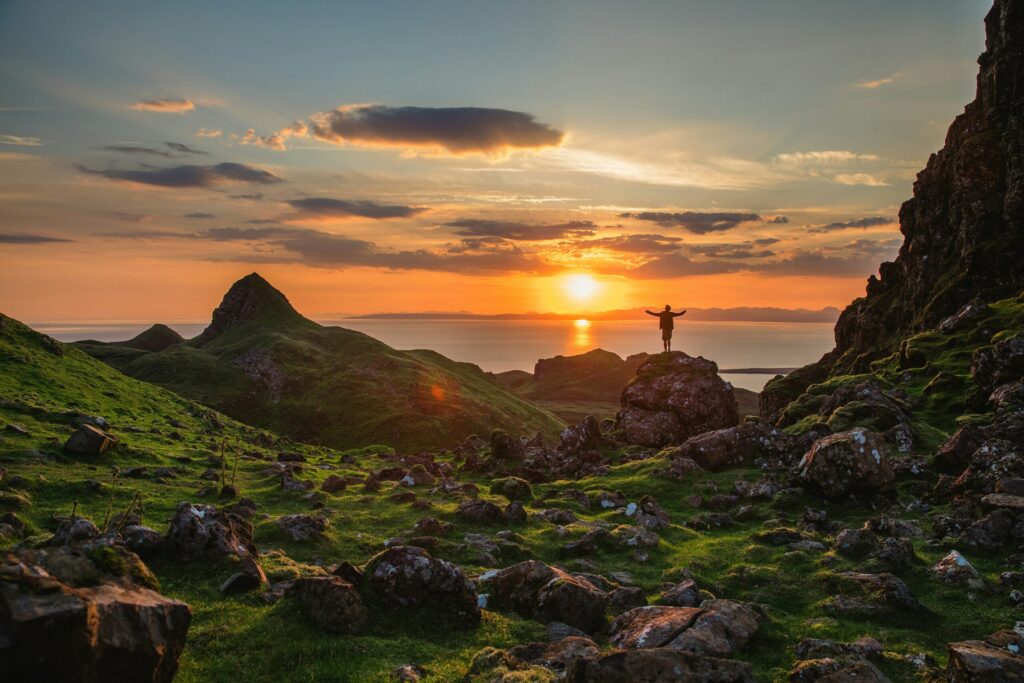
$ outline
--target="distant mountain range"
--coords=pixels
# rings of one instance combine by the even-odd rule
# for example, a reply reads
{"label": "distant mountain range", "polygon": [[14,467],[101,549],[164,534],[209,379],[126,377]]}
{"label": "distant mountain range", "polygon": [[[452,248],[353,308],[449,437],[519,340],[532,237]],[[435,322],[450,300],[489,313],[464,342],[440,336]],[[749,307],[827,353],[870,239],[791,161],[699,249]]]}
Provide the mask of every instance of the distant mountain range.
{"label": "distant mountain range", "polygon": [[[466,312],[402,312],[369,314],[355,316],[338,314],[338,318],[364,319],[493,320],[573,320],[577,319],[598,320],[631,320],[645,317],[644,308],[591,312],[581,312],[572,314],[536,313],[477,314]],[[812,322],[835,323],[841,311],[835,307],[826,307],[818,310],[804,309],[790,309],[771,307],[738,307],[734,308],[687,308],[687,319],[702,321],[773,322]],[[319,318],[330,319],[329,314]],[[660,310],[660,305],[650,310]]]}

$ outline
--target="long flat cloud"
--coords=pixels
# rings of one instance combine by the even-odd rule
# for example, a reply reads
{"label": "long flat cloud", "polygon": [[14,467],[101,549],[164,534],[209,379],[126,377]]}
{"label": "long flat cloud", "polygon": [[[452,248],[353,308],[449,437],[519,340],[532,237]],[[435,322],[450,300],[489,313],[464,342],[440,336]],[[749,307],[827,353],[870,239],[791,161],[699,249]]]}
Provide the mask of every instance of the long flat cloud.
{"label": "long flat cloud", "polygon": [[0,244],[15,244],[24,245],[54,243],[63,243],[72,242],[73,240],[40,234],[18,233],[0,233]]}
{"label": "long flat cloud", "polygon": [[540,241],[571,237],[589,236],[595,234],[595,224],[590,221],[572,221],[555,224],[532,224],[510,221],[479,219],[459,219],[443,225],[456,228],[455,234],[468,237],[494,237],[512,240],[528,241],[533,240]]}
{"label": "long flat cloud", "polygon": [[196,108],[196,102],[190,99],[184,98],[155,98],[157,99],[142,100],[131,104],[128,108],[136,111],[166,113],[183,113],[191,111]]}
{"label": "long flat cloud", "polygon": [[762,221],[761,215],[753,213],[727,212],[661,212],[646,211],[642,212],[628,212],[619,215],[623,218],[628,218],[655,223],[663,227],[678,227],[696,234],[703,234],[714,232],[728,231],[743,223]]}
{"label": "long flat cloud", "polygon": [[811,227],[808,232],[817,233],[824,233],[841,230],[854,229],[866,229],[872,227],[891,224],[895,222],[895,219],[879,216],[869,216],[840,222],[835,222],[824,225]]}
{"label": "long flat cloud", "polygon": [[426,208],[400,205],[382,205],[371,201],[359,200],[343,200],[319,197],[309,197],[286,202],[306,216],[325,218],[335,218],[358,217],[377,219],[401,218],[410,217],[423,212]]}
{"label": "long flat cloud", "polygon": [[230,183],[257,184],[271,184],[281,182],[281,178],[265,170],[239,163],[226,162],[213,165],[183,165],[152,169],[122,170],[113,169],[101,170],[91,169],[79,164],[74,165],[80,172],[119,181],[169,188],[204,188]]}
{"label": "long flat cloud", "polygon": [[534,149],[557,146],[565,139],[565,133],[537,120],[529,113],[493,108],[471,107],[454,107],[436,108],[409,106],[396,107],[372,104],[342,106],[332,111],[315,114],[310,117],[312,134],[318,139],[332,143],[443,150],[452,154],[500,154],[511,150]]}

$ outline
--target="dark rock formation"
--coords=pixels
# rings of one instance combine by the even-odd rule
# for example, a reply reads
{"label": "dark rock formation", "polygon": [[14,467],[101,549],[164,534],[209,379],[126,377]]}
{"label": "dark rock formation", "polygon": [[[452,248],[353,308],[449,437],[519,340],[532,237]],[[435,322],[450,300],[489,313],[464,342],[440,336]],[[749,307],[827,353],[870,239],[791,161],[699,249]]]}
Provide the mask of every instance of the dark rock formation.
{"label": "dark rock formation", "polygon": [[970,306],[1011,296],[1024,289],[1024,48],[1024,5],[1015,0],[996,0],[986,18],[986,51],[980,56],[976,98],[950,126],[943,149],[932,155],[915,183],[913,198],[904,203],[898,215],[905,240],[895,261],[880,265],[880,277],[869,277],[866,295],[850,303],[835,326],[836,348],[817,362],[769,382],[761,394],[761,415],[774,424],[783,408],[811,386],[833,375],[867,371],[870,361],[896,351],[904,337],[944,324],[951,331],[961,322],[951,316],[970,317]]}
{"label": "dark rock formation", "polygon": [[131,339],[121,342],[116,342],[116,345],[152,352],[158,352],[181,343],[185,340],[181,335],[166,325],[157,323]]}
{"label": "dark rock formation", "polygon": [[363,567],[364,583],[382,597],[384,601],[398,607],[427,606],[468,625],[474,625],[480,622],[480,610],[476,593],[468,579],[458,567],[446,561],[434,558],[425,550],[409,546],[395,546],[376,555]]}
{"label": "dark rock formation", "polygon": [[790,458],[798,440],[776,428],[759,421],[751,421],[732,427],[708,432],[691,437],[679,446],[668,451],[667,455],[671,458],[688,458],[703,468],[713,471],[752,463],[756,458],[765,458],[786,461]]}
{"label": "dark rock formation", "polygon": [[581,658],[573,660],[568,667],[565,679],[567,683],[623,683],[637,681],[648,683],[751,683],[755,680],[749,664],[743,662],[696,655],[666,648],[644,649],[609,653],[597,658]]}
{"label": "dark rock formation", "polygon": [[0,668],[7,681],[80,681],[88,683],[116,680],[143,680],[161,683],[173,680],[191,620],[191,609],[187,604],[164,597],[153,589],[156,581],[137,557],[123,548],[96,540],[77,546],[64,546],[56,549],[5,554],[0,560]]}
{"label": "dark rock formation", "polygon": [[339,633],[358,633],[366,623],[367,610],[356,588],[351,584],[336,576],[308,577],[297,579],[288,592],[288,596],[296,598],[306,616],[324,630]]}
{"label": "dark rock formation", "polygon": [[567,573],[538,561],[529,560],[481,577],[482,590],[488,591],[495,607],[507,606],[524,617],[535,619],[544,623],[560,622],[589,633],[600,631],[605,625],[605,612],[608,602],[607,595],[587,580]]}
{"label": "dark rock formation", "polygon": [[680,444],[690,437],[710,431],[735,426],[738,422],[738,407],[731,386],[719,377],[716,363],[700,357],[693,358],[680,351],[653,356],[638,367],[636,376],[623,390],[616,426],[628,443],[654,447]]}
{"label": "dark rock formation", "polygon": [[79,455],[99,455],[104,453],[117,443],[116,439],[110,436],[100,429],[90,424],[81,424],[65,443],[64,448],[67,452]]}
{"label": "dark rock formation", "polygon": [[795,468],[795,478],[806,488],[828,498],[837,499],[852,494],[876,494],[892,490],[895,482],[895,475],[885,453],[885,444],[879,436],[863,429],[854,429],[817,440]]}

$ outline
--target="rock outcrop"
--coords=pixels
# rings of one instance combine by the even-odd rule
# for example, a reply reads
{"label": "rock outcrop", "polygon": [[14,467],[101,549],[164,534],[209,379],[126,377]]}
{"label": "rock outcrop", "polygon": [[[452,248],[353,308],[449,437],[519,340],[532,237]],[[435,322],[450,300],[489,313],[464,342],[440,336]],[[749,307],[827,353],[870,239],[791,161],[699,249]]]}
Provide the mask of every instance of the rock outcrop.
{"label": "rock outcrop", "polygon": [[671,352],[652,356],[638,368],[636,377],[623,389],[616,427],[626,442],[653,447],[681,444],[689,438],[702,433],[734,426],[739,422],[738,406],[730,384],[721,379],[715,362],[700,357],[694,358],[682,352]]}
{"label": "rock outcrop", "polygon": [[115,680],[142,680],[163,683],[173,680],[191,620],[191,609],[187,604],[164,597],[154,589],[155,580],[136,555],[99,539],[76,546],[64,546],[52,550],[12,552],[0,557],[0,668],[6,680],[73,681],[92,683]]}
{"label": "rock outcrop", "polygon": [[508,607],[525,617],[535,619],[544,623],[561,622],[587,633],[599,632],[606,623],[605,613],[608,602],[607,595],[589,581],[538,561],[530,560],[481,576],[481,589],[489,594],[489,606]]}

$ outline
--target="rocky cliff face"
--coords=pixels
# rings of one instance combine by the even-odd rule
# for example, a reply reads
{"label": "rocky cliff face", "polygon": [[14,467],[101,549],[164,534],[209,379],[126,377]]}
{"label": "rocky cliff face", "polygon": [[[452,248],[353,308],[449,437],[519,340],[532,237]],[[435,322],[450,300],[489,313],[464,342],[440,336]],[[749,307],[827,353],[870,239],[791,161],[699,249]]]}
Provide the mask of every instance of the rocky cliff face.
{"label": "rocky cliff face", "polygon": [[234,283],[223,298],[219,306],[213,311],[211,323],[193,342],[200,347],[232,327],[259,318],[269,319],[282,316],[294,322],[302,319],[283,294],[255,272]]}
{"label": "rocky cliff face", "polygon": [[986,49],[979,59],[976,99],[954,120],[947,133],[944,148],[930,158],[914,185],[914,195],[900,209],[900,222],[905,241],[895,262],[882,263],[879,278],[869,278],[866,297],[855,300],[842,314],[836,326],[835,372],[863,371],[870,360],[892,352],[903,337],[930,328],[977,296],[987,302],[1014,295],[1024,286],[1024,3],[1020,0],[996,0],[986,19]]}

